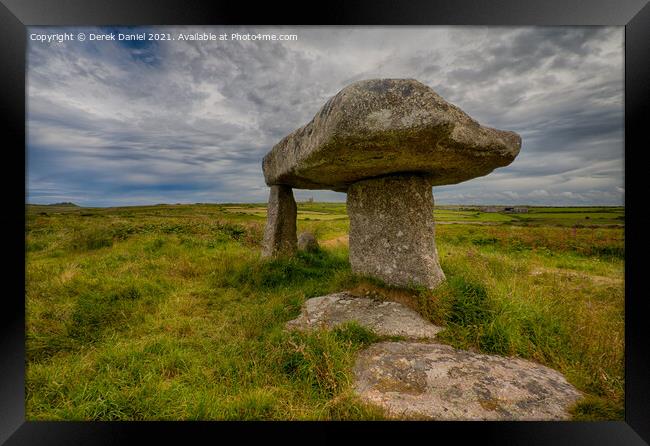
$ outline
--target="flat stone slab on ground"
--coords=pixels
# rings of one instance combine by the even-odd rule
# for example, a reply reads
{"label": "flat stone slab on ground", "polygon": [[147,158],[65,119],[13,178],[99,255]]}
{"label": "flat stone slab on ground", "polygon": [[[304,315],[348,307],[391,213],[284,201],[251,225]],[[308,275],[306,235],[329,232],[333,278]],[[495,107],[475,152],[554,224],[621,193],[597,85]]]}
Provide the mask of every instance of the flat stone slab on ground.
{"label": "flat stone slab on ground", "polygon": [[580,398],[581,394],[558,372],[544,366],[525,360],[458,350],[446,345],[410,342],[380,342],[360,352],[355,365],[355,390],[362,399],[385,408],[390,415],[410,418],[426,418],[440,420],[561,420],[569,418],[568,407]]}
{"label": "flat stone slab on ground", "polygon": [[333,294],[311,298],[304,302],[300,316],[286,324],[287,329],[307,330],[321,328],[333,328],[346,322],[355,321],[379,335],[392,336],[401,336],[409,338],[433,338],[442,328],[434,325],[424,319],[417,313],[404,305],[394,302],[358,297],[346,292],[342,292]]}

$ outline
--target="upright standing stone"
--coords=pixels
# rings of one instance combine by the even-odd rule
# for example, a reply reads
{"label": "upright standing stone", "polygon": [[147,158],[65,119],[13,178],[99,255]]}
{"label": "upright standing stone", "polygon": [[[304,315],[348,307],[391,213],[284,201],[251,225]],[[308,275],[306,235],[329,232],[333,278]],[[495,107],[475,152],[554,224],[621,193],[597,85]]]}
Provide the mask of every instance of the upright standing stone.
{"label": "upright standing stone", "polygon": [[296,226],[297,208],[291,187],[284,185],[273,185],[271,187],[267,212],[267,221],[264,234],[262,256],[264,257],[279,256],[288,256],[293,255],[296,251],[297,245]]}
{"label": "upright standing stone", "polygon": [[347,198],[348,213],[350,220],[349,243],[349,258],[352,269],[355,273],[377,277],[392,285],[423,285],[432,289],[446,278],[440,266],[435,241],[434,229],[432,189],[428,180],[422,176],[412,175],[401,175],[384,177],[356,182],[348,189]]}

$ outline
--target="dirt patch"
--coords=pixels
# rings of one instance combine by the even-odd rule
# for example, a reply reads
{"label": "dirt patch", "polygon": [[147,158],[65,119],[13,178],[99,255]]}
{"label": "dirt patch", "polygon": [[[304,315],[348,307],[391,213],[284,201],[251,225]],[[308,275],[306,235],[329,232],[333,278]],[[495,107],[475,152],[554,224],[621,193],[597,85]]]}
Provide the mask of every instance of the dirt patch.
{"label": "dirt patch", "polygon": [[474,225],[495,226],[501,225],[505,222],[496,222],[474,221],[444,221],[436,220],[435,223],[437,226],[438,224],[445,225],[451,224],[460,225]]}
{"label": "dirt patch", "polygon": [[349,293],[358,297],[364,297],[395,302],[399,303],[408,307],[417,312],[418,312],[420,307],[418,302],[418,298],[411,291],[397,288],[384,288],[367,282],[363,282],[349,290]]}
{"label": "dirt patch", "polygon": [[79,265],[75,264],[71,264],[67,266],[59,276],[59,280],[61,284],[64,284],[68,282],[73,278],[76,276],[79,271]]}
{"label": "dirt patch", "polygon": [[531,270],[530,275],[535,276],[550,274],[559,276],[563,278],[589,280],[597,285],[620,285],[623,281],[623,277],[611,277],[591,274],[582,272],[566,270],[558,268],[544,267],[538,267]]}
{"label": "dirt patch", "polygon": [[319,242],[322,247],[332,247],[347,246],[349,242],[349,236],[347,235],[343,235],[338,237],[320,242]]}

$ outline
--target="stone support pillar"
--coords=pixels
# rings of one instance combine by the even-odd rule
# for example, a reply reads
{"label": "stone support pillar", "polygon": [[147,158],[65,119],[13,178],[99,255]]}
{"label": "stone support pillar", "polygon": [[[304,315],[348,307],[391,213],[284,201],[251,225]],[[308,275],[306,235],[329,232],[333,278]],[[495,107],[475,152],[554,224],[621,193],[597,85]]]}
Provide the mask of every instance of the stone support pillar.
{"label": "stone support pillar", "polygon": [[293,255],[296,251],[297,247],[296,222],[297,214],[297,208],[291,187],[283,185],[272,185],[269,197],[267,213],[267,221],[264,234],[263,243],[262,257],[289,256]]}
{"label": "stone support pillar", "polygon": [[388,284],[397,286],[420,285],[432,289],[446,279],[440,266],[435,242],[432,189],[428,180],[418,175],[400,175],[364,180],[352,184],[347,191],[347,209],[350,220],[349,243],[349,257],[352,271],[359,274],[376,277]]}

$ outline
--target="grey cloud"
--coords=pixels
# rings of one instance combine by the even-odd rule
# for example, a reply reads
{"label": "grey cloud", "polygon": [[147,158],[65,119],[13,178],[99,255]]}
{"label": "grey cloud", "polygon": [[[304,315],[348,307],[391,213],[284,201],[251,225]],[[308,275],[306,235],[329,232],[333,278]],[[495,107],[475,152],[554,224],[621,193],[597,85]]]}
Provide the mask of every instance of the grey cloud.
{"label": "grey cloud", "polygon": [[[30,200],[37,202],[68,196],[82,204],[141,204],[149,202],[265,201],[267,192],[261,172],[261,158],[281,137],[310,120],[326,100],[351,81],[375,77],[411,77],[424,82],[485,125],[517,131],[524,137],[522,152],[512,165],[470,182],[433,189],[437,200],[550,203],[623,203],[623,113],[622,28],[584,27],[487,28],[483,27],[213,27],[212,32],[267,32],[299,34],[298,42],[167,42],[141,50],[110,43],[78,45],[70,42],[49,47],[32,43],[29,50],[28,91],[28,186]],[[341,201],[345,195],[328,191],[296,191],[296,197]],[[183,32],[206,31],[207,27],[183,28]],[[178,32],[179,28],[163,27],[164,32]]]}

